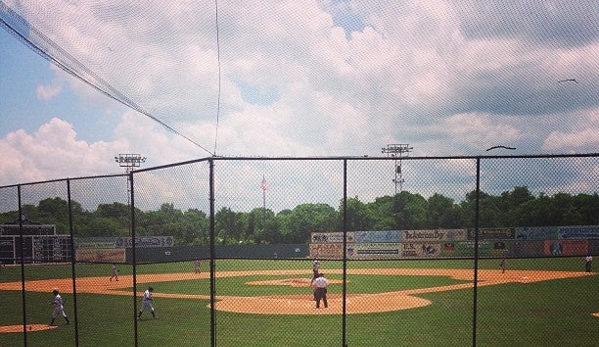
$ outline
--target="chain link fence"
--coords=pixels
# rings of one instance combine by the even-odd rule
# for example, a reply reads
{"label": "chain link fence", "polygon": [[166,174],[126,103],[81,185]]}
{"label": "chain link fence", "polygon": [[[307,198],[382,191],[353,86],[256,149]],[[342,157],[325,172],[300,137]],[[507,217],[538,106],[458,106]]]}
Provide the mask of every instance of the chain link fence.
{"label": "chain link fence", "polygon": [[[2,270],[0,297],[13,308],[0,317],[0,326],[17,326],[16,333],[0,334],[1,346],[42,346],[57,340],[63,346],[164,346],[375,346],[453,346],[546,345],[539,338],[567,341],[572,322],[578,327],[581,347],[599,332],[577,313],[599,303],[583,294],[597,277],[585,272],[582,258],[599,252],[599,199],[595,173],[599,165],[598,155],[563,155],[559,156],[404,158],[212,158],[134,171],[129,174],[69,179],[0,187],[1,248]],[[52,306],[48,306],[53,288],[59,288],[71,326],[66,330],[61,316],[56,316],[57,329],[37,331],[37,325],[50,323]],[[329,283],[326,303],[314,301],[314,262]],[[141,297],[152,287],[153,308],[144,305]]]}

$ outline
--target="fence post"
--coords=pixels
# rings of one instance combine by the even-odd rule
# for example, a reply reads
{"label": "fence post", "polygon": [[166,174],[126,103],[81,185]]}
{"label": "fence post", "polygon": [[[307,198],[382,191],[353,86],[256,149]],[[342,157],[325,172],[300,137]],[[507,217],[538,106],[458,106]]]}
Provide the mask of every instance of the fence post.
{"label": "fence post", "polygon": [[476,157],[476,187],[475,214],[474,229],[475,233],[474,248],[474,270],[473,303],[473,324],[472,346],[476,347],[477,335],[477,299],[478,279],[479,237],[479,222],[480,200],[480,157]]}
{"label": "fence post", "polygon": [[21,292],[22,296],[23,323],[24,335],[24,347],[27,347],[27,331],[26,326],[27,322],[26,307],[26,284],[25,275],[24,252],[23,224],[22,215],[21,187],[21,185],[17,185],[18,197],[18,210],[19,232],[19,242],[21,277],[21,284],[22,288]]}
{"label": "fence post", "polygon": [[66,179],[67,187],[67,202],[68,206],[69,228],[70,241],[71,261],[72,280],[73,294],[74,323],[75,327],[75,345],[79,347],[78,324],[77,296],[76,277],[76,270],[75,261],[76,263],[74,244],[74,240],[73,231],[74,233],[73,220],[72,203],[71,190],[70,179]]}
{"label": "fence post", "polygon": [[216,301],[215,286],[215,259],[216,255],[215,250],[215,211],[214,200],[215,202],[214,193],[214,160],[210,158],[209,163],[209,201],[210,217],[209,221],[210,241],[210,311],[211,347],[216,347],[216,318],[215,305]]}
{"label": "fence post", "polygon": [[346,336],[346,320],[347,322],[346,305],[347,301],[346,295],[347,286],[346,288],[347,280],[347,251],[346,253],[347,245],[347,229],[348,224],[347,215],[347,159],[344,159],[343,164],[343,262],[342,299],[342,346],[347,347]]}

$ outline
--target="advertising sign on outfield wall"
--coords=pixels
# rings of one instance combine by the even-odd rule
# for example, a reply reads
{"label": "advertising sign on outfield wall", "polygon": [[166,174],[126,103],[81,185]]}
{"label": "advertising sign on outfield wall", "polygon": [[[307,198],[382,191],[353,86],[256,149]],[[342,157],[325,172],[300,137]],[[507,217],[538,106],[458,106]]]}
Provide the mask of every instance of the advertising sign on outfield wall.
{"label": "advertising sign on outfield wall", "polygon": [[399,259],[400,249],[400,243],[355,243],[347,245],[347,257],[351,259]]}
{"label": "advertising sign on outfield wall", "polygon": [[80,249],[76,251],[76,260],[79,262],[89,262],[96,263],[94,262],[109,263],[121,263],[125,262],[125,249]]}
{"label": "advertising sign on outfield wall", "polygon": [[[473,241],[459,241],[461,242],[443,243],[441,249],[441,257],[474,258],[475,242]],[[478,256],[484,258],[497,258],[502,256],[504,251],[510,252],[511,243],[501,240],[483,240],[479,241]]]}
{"label": "advertising sign on outfield wall", "polygon": [[[74,239],[75,241],[75,249],[97,249],[132,248],[132,239],[128,237],[78,237]],[[173,236],[145,236],[143,237],[136,237],[136,248],[173,247]]]}
{"label": "advertising sign on outfield wall", "polygon": [[516,240],[540,240],[555,239],[559,238],[558,231],[557,227],[515,227],[516,235]]}
{"label": "advertising sign on outfield wall", "polygon": [[321,243],[319,244],[309,244],[310,250],[310,257],[314,259],[343,259],[343,243]]}
{"label": "advertising sign on outfield wall", "polygon": [[[344,236],[343,232],[311,232],[311,243],[344,243]],[[355,237],[354,232],[347,232],[347,243],[351,243],[355,242]]]}
{"label": "advertising sign on outfield wall", "polygon": [[402,231],[398,230],[386,230],[382,231],[355,231],[355,243],[394,243],[401,242],[403,237]]}
{"label": "advertising sign on outfield wall", "polygon": [[[138,248],[171,247],[173,246],[173,236],[146,236],[142,237],[135,237],[135,246]],[[116,242],[117,248],[124,248],[122,247],[131,248],[132,246],[132,238],[126,237],[117,237]]]}
{"label": "advertising sign on outfield wall", "polygon": [[401,243],[401,258],[438,258],[440,255],[440,250],[441,244],[439,243],[408,242]]}
{"label": "advertising sign on outfield wall", "polygon": [[550,256],[586,256],[588,253],[588,244],[587,240],[544,240],[544,251],[545,255]]}
{"label": "advertising sign on outfield wall", "polygon": [[530,240],[528,241],[518,241],[514,242],[513,247],[513,255],[516,257],[540,257],[545,255],[544,252],[545,247],[543,240]]}
{"label": "advertising sign on outfield wall", "polygon": [[562,227],[557,227],[558,231],[559,237],[563,239],[599,239],[599,227],[595,226],[560,226]]}
{"label": "advertising sign on outfield wall", "polygon": [[75,249],[112,249],[117,248],[117,237],[74,237],[74,245]]}
{"label": "advertising sign on outfield wall", "polygon": [[422,242],[431,241],[463,241],[467,239],[467,229],[434,229],[430,230],[403,230],[403,237],[404,241],[424,241]]}
{"label": "advertising sign on outfield wall", "polygon": [[[515,232],[514,228],[481,228],[478,230],[479,240],[486,239],[515,239]],[[476,229],[468,229],[468,239],[473,240],[475,239],[475,233]]]}

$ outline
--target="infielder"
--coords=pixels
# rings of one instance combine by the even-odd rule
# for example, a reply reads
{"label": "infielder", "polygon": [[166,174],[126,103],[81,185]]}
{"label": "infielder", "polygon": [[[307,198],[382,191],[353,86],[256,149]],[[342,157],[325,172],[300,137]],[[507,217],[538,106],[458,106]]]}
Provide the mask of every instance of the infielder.
{"label": "infielder", "polygon": [[153,287],[149,286],[147,290],[144,293],[142,303],[139,314],[138,315],[138,320],[140,320],[142,314],[145,310],[149,308],[154,319],[156,319],[155,311],[153,305],[153,299],[152,295],[153,291]]}
{"label": "infielder", "polygon": [[49,326],[54,326],[55,324],[55,319],[59,314],[65,318],[66,324],[70,324],[70,322],[65,312],[64,311],[63,300],[57,288],[53,289],[54,300],[50,302],[50,305],[54,305],[54,309],[52,313],[51,320]]}
{"label": "infielder", "polygon": [[112,267],[112,273],[110,279],[110,281],[112,281],[114,277],[116,281],[119,281],[118,276],[118,269],[116,265],[117,264],[113,264]]}

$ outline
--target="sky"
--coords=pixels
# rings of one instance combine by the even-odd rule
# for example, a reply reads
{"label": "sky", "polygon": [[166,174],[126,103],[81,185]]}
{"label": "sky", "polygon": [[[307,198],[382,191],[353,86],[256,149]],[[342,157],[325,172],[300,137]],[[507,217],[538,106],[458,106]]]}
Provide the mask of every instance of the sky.
{"label": "sky", "polygon": [[[492,151],[497,155],[596,153],[599,142],[599,5],[596,1],[473,0],[443,1],[400,0],[390,1],[307,0],[303,1],[185,1],[177,2],[125,0],[87,1],[47,0],[39,1],[0,0],[0,17],[68,69],[77,72],[79,79],[35,52],[0,25],[0,186],[62,178],[123,173],[113,158],[120,153],[138,153],[147,158],[144,168],[213,156],[289,157],[308,156],[385,156],[380,150],[388,144],[411,144],[411,156],[486,155],[489,147],[501,145],[517,148]],[[21,25],[5,8],[17,12],[29,25]],[[265,172],[257,170],[251,173],[258,187]]]}

